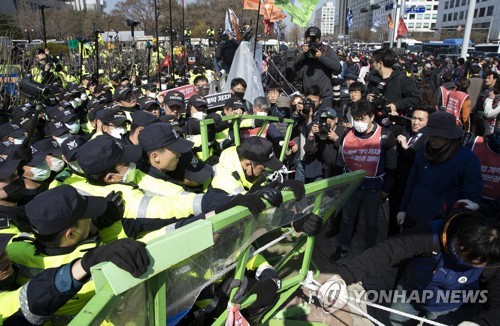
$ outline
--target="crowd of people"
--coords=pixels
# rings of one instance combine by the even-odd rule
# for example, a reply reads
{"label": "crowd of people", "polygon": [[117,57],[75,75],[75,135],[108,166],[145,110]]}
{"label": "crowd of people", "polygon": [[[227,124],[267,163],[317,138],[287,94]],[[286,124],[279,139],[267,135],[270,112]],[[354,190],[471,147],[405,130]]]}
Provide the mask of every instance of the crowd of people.
{"label": "crowd of people", "polygon": [[[95,293],[89,267],[108,260],[137,277],[144,273],[150,263],[144,243],[180,227],[237,206],[245,206],[253,215],[263,211],[267,203],[278,208],[282,203],[282,191],[292,191],[298,201],[304,196],[304,184],[364,169],[366,176],[341,209],[324,224],[320,217],[310,213],[291,223],[294,230],[314,237],[327,228],[326,236],[338,239],[330,260],[343,266],[336,277],[350,284],[399,263],[401,274],[397,288],[412,290],[476,289],[483,286],[490,292],[483,311],[470,319],[481,326],[498,324],[500,275],[496,267],[500,260],[500,102],[499,59],[470,58],[454,60],[445,57],[399,56],[390,48],[367,53],[336,51],[321,41],[321,30],[309,27],[293,64],[300,86],[292,95],[284,92],[283,73],[271,78],[263,77],[265,94],[249,100],[245,95],[248,80],[238,77],[230,80],[230,96],[220,107],[211,107],[205,97],[215,92],[204,69],[198,67],[190,73],[196,94],[186,98],[174,82],[129,75],[116,69],[78,76],[65,73],[64,62],[46,50],[38,50],[28,77],[19,84],[24,100],[3,110],[0,117],[0,267],[0,317],[4,324],[43,323],[65,324],[75,316]],[[258,299],[242,313],[252,321],[274,302],[281,278],[263,256],[246,265]],[[422,305],[398,304],[397,309],[434,318],[457,309],[461,305],[442,305],[431,301]],[[229,71],[238,43],[223,36],[223,47],[216,50],[218,70]],[[221,303],[196,305],[183,321],[212,317],[227,306]],[[351,241],[359,220],[363,218],[365,253],[352,255]],[[389,203],[387,240],[377,244],[380,206]],[[248,114],[278,117],[278,122],[263,123],[265,119],[244,119]],[[212,119],[205,140],[199,121]],[[390,316],[394,326],[406,322],[399,317]],[[209,145],[209,158],[202,155],[205,144]],[[290,140],[285,136],[289,122],[292,126]]]}

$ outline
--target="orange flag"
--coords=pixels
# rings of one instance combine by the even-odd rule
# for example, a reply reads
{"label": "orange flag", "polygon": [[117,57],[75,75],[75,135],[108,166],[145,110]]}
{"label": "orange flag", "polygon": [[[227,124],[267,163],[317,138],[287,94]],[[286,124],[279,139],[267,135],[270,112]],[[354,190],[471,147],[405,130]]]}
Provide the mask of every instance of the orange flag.
{"label": "orange flag", "polygon": [[394,29],[394,22],[393,22],[391,14],[389,13],[387,17],[388,23],[388,28],[390,29]]}
{"label": "orange flag", "polygon": [[402,37],[409,32],[406,26],[402,17],[399,17],[399,22],[397,31],[397,35],[396,39],[398,39]]}
{"label": "orange flag", "polygon": [[[252,10],[253,10],[257,11],[259,6],[259,1],[261,0],[243,0],[243,9]],[[261,9],[263,6],[264,5],[261,5]]]}

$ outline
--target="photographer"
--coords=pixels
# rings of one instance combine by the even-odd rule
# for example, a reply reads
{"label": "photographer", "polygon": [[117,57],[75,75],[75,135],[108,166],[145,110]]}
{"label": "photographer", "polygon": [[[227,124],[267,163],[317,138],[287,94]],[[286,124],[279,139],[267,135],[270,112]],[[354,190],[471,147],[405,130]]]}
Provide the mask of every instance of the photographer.
{"label": "photographer", "polygon": [[338,120],[335,110],[331,108],[321,109],[319,113],[319,122],[314,123],[304,145],[305,153],[311,155],[318,153],[321,155],[321,160],[323,164],[323,177],[328,178],[333,176],[333,170],[335,166],[337,156],[337,152],[340,144],[339,141],[340,137],[344,132],[344,128],[337,124]]}
{"label": "photographer", "polygon": [[309,27],[306,31],[304,36],[306,42],[302,47],[302,53],[299,53],[294,63],[294,69],[298,78],[302,80],[303,88],[305,91],[314,85],[319,85],[321,89],[321,96],[324,102],[330,106],[333,98],[333,90],[331,80],[333,74],[337,75],[341,72],[342,68],[336,54],[332,48],[321,43],[321,32],[319,28],[315,27]]}
{"label": "photographer", "polygon": [[406,77],[404,72],[393,70],[393,66],[397,61],[396,53],[390,49],[378,49],[373,54],[373,70],[369,77],[368,75],[367,94],[368,101],[372,102],[376,108],[376,118],[385,125],[389,124],[386,119],[389,115],[396,116],[405,116],[409,115],[409,110],[419,105],[420,101],[420,95],[417,87],[414,81],[408,77]]}

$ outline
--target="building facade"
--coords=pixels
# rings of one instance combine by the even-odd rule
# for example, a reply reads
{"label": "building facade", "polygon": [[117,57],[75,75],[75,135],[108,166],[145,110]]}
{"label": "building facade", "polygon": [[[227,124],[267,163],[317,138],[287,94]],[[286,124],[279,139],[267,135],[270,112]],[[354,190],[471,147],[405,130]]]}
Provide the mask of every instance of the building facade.
{"label": "building facade", "polygon": [[[439,39],[444,32],[445,31],[457,31],[458,33],[463,35],[463,28],[465,27],[470,0],[442,0],[439,4],[438,14],[436,24],[436,35]],[[481,31],[485,34],[487,34],[486,42],[495,42],[500,40],[500,7],[497,0],[474,0],[476,1],[473,19],[472,31]]]}
{"label": "building facade", "polygon": [[314,26],[318,27],[322,31],[322,35],[333,35],[335,31],[335,20],[336,10],[335,6],[333,2],[326,2],[323,6],[316,10],[314,22]]}

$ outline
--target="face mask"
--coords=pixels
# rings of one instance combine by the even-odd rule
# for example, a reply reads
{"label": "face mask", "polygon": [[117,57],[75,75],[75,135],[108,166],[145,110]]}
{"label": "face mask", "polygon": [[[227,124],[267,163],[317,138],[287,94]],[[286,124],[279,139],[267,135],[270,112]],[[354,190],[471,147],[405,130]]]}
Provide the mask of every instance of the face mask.
{"label": "face mask", "polygon": [[202,120],[206,117],[206,113],[202,112],[197,112],[192,115],[193,118],[198,120]]}
{"label": "face mask", "polygon": [[160,88],[162,89],[160,90],[166,90],[167,88],[167,84],[161,84]]}
{"label": "face mask", "polygon": [[15,146],[16,145],[21,145],[26,138],[26,136],[22,136],[18,138],[14,138],[13,142]]}
{"label": "face mask", "polygon": [[109,131],[108,130],[108,134],[115,138],[120,139],[121,139],[122,135],[124,135],[126,131],[125,130],[123,127],[116,127]]}
{"label": "face mask", "polygon": [[353,121],[353,126],[356,131],[360,133],[365,133],[367,131],[369,123],[364,122],[360,121]]}
{"label": "face mask", "polygon": [[233,96],[234,96],[241,99],[242,100],[243,100],[245,93],[246,92],[234,92]]}
{"label": "face mask", "polygon": [[262,116],[266,116],[269,114],[266,112],[256,112],[256,115]]}
{"label": "face mask", "polygon": [[122,183],[129,183],[134,181],[135,176],[135,172],[136,164],[134,163],[130,163],[127,170],[123,176],[122,177]]}
{"label": "face mask", "polygon": [[59,145],[60,147],[64,141],[71,135],[69,134],[65,134],[63,135],[62,135],[58,137],[54,136],[55,139]]}
{"label": "face mask", "polygon": [[81,94],[80,98],[82,102],[83,101],[86,101],[87,99],[87,94]]}
{"label": "face mask", "polygon": [[74,100],[73,100],[69,101],[69,102],[73,108],[77,108],[76,101]]}
{"label": "face mask", "polygon": [[20,179],[19,179],[12,182],[8,185],[3,188],[7,195],[7,198],[2,199],[4,200],[12,203],[16,203],[19,201],[24,198],[25,192],[25,186],[24,182]]}
{"label": "face mask", "polygon": [[34,181],[43,181],[47,179],[50,175],[51,171],[47,163],[43,161],[43,163],[35,167],[31,167],[31,172],[34,176],[28,179],[30,179]]}
{"label": "face mask", "polygon": [[147,85],[148,84],[148,80],[147,79],[145,80],[141,80],[141,84],[143,85]]}
{"label": "face mask", "polygon": [[79,107],[80,107],[82,103],[82,100],[79,98],[77,98],[74,100],[76,107],[74,108]]}
{"label": "face mask", "polygon": [[155,99],[156,99],[157,95],[157,93],[150,93],[149,92],[148,97]]}
{"label": "face mask", "polygon": [[73,170],[76,172],[83,174],[84,174],[84,172],[79,165],[77,161],[72,162],[68,163],[68,166]]}
{"label": "face mask", "polygon": [[65,164],[66,163],[62,160],[56,157],[51,157],[50,160],[50,169],[55,172],[59,172],[64,168]]}
{"label": "face mask", "polygon": [[78,133],[80,129],[80,125],[79,121],[76,121],[69,124],[65,124],[65,125],[69,130],[70,134],[74,134],[73,135]]}

